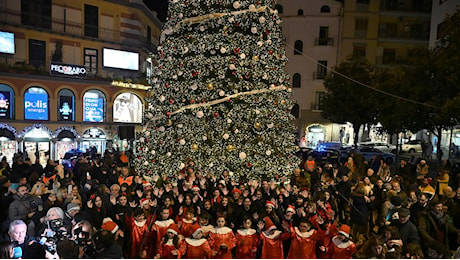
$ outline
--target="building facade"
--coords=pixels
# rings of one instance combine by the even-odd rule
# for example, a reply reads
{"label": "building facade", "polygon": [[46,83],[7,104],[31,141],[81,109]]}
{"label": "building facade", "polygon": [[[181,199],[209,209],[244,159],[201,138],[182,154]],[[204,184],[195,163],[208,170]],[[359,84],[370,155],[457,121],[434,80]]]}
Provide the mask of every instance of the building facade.
{"label": "building facade", "polygon": [[129,1],[117,0],[104,1],[90,0],[73,1],[57,0],[42,0],[16,1],[0,0],[0,41],[5,44],[0,49],[0,157],[6,156],[9,161],[15,152],[21,151],[33,161],[37,159],[44,165],[48,159],[59,160],[70,149],[84,149],[96,148],[98,153],[114,148],[125,149],[129,147],[136,131],[140,131],[145,103],[144,98],[149,87],[149,81],[154,63],[152,56],[156,50],[161,32],[161,23],[156,16],[142,1],[134,0]]}

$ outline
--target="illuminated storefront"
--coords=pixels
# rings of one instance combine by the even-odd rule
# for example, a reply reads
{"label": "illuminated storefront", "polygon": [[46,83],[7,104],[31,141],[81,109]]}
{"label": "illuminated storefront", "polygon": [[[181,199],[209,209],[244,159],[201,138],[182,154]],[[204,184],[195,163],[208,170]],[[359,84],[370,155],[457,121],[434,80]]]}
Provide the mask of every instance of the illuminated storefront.
{"label": "illuminated storefront", "polygon": [[7,161],[11,166],[12,164],[12,159],[14,155],[14,154],[17,150],[17,143],[16,138],[17,132],[15,128],[9,125],[5,124],[0,124],[0,156],[1,158],[6,157]]}

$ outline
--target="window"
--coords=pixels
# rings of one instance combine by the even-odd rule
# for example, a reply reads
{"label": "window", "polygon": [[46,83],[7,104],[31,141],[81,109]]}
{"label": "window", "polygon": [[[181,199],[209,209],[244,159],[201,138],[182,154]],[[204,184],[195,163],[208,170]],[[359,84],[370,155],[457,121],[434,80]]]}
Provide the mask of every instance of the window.
{"label": "window", "polygon": [[304,15],[304,11],[301,9],[300,8],[297,12],[298,17],[299,16],[303,16]]}
{"label": "window", "polygon": [[138,123],[142,123],[143,105],[139,97],[131,93],[123,93],[118,95],[115,100],[113,106],[113,121],[115,122]]}
{"label": "window", "polygon": [[329,27],[325,26],[321,26],[319,30],[319,38],[318,45],[328,45],[329,40],[328,37],[328,33]]}
{"label": "window", "polygon": [[326,92],[321,92],[317,91],[316,93],[315,91],[315,104],[314,109],[317,110],[323,110],[322,107],[322,101],[324,97],[325,93]]}
{"label": "window", "polygon": [[75,110],[74,112],[75,104],[75,99],[74,94],[71,90],[65,89],[63,89],[59,91],[58,96],[59,97],[58,104],[58,120],[61,121],[75,121]]}
{"label": "window", "polygon": [[397,37],[397,23],[389,23],[388,25],[387,23],[386,36],[387,37]]}
{"label": "window", "polygon": [[295,73],[293,76],[292,87],[295,88],[300,88],[301,86],[301,75],[299,73]]}
{"label": "window", "polygon": [[396,58],[396,53],[395,49],[384,49],[383,54],[383,64],[390,64],[395,62]]}
{"label": "window", "polygon": [[84,16],[85,22],[85,36],[90,37],[98,38],[98,7],[90,5],[85,4],[85,12]]}
{"label": "window", "polygon": [[149,43],[151,43],[151,27],[149,26],[147,26],[147,35],[146,36],[148,44]]}
{"label": "window", "polygon": [[106,105],[106,97],[101,91],[97,90],[89,90],[84,94],[83,99],[83,122],[104,122],[105,117]]}
{"label": "window", "polygon": [[297,40],[296,42],[295,40],[294,49],[294,55],[301,55],[303,52],[303,42],[301,40]]}
{"label": "window", "polygon": [[353,56],[360,57],[366,57],[366,45],[360,44],[355,44],[353,47]]}
{"label": "window", "polygon": [[295,117],[293,118],[299,118],[300,106],[298,104],[294,104],[291,110],[291,114]]}
{"label": "window", "polygon": [[37,68],[41,67],[45,67],[46,61],[46,45],[45,41],[35,40],[33,39],[29,39],[29,61],[30,65],[32,65]]}
{"label": "window", "polygon": [[84,51],[84,66],[86,67],[87,71],[88,74],[92,74],[93,75],[97,73],[98,69],[98,51],[97,49],[93,49],[85,48]]}
{"label": "window", "polygon": [[330,7],[326,5],[324,6],[322,6],[320,10],[321,13],[330,13]]}
{"label": "window", "polygon": [[14,90],[9,86],[4,84],[0,84],[0,119],[14,119],[14,113],[15,109],[14,102],[15,101],[14,94]]}
{"label": "window", "polygon": [[21,7],[21,24],[46,29],[51,29],[51,0],[29,0],[25,1],[20,1]]}
{"label": "window", "polygon": [[278,12],[280,14],[284,13],[283,12],[283,6],[278,4],[277,5],[276,3],[275,8]]}
{"label": "window", "polygon": [[47,91],[45,89],[38,87],[29,87],[24,94],[24,120],[49,120],[49,99]]}
{"label": "window", "polygon": [[368,18],[357,18],[355,21],[355,37],[360,38],[365,38],[367,37],[368,23]]}
{"label": "window", "polygon": [[317,74],[316,79],[324,79],[326,77],[327,73],[327,61],[323,61],[319,60],[317,64]]}

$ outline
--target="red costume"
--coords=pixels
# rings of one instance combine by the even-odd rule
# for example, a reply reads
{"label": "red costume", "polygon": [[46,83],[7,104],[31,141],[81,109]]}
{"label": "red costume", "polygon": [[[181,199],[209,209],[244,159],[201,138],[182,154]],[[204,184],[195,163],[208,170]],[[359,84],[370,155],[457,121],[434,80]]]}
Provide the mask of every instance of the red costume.
{"label": "red costume", "polygon": [[263,231],[260,235],[260,240],[262,243],[261,254],[261,258],[264,259],[282,259],[284,258],[283,253],[283,241],[289,238],[289,234],[283,233],[279,230],[275,230],[273,234],[269,235],[264,232]]}
{"label": "red costume", "polygon": [[185,238],[185,252],[182,252],[183,258],[190,259],[208,259],[212,258],[213,253],[207,240],[204,238],[199,239]]}
{"label": "red costume", "polygon": [[153,258],[155,250],[154,237],[154,233],[149,231],[147,219],[141,222],[136,221],[133,217],[126,216],[126,226],[129,231],[130,237],[129,235],[130,250],[132,251],[128,252],[129,258],[139,258],[139,254],[145,249],[148,255],[144,258]]}
{"label": "red costume", "polygon": [[193,228],[194,223],[196,223],[196,218],[192,218],[192,220],[188,220],[184,218],[183,218],[181,222],[181,226],[180,228],[181,234],[185,237],[190,237],[194,231]]}
{"label": "red costume", "polygon": [[327,225],[326,230],[322,239],[316,243],[320,246],[324,246],[324,247],[326,251],[322,251],[317,248],[317,258],[326,259],[332,258],[331,257],[330,253],[331,254],[329,249],[332,238],[336,235],[337,235],[337,225],[335,221],[334,223],[330,224],[325,224]]}
{"label": "red costume", "polygon": [[166,219],[168,220],[159,220],[155,221],[153,226],[153,230],[156,230],[156,241],[157,249],[160,245],[164,236],[166,235],[167,231],[171,224],[172,224],[175,222],[171,219]]}
{"label": "red costume", "polygon": [[256,256],[257,249],[259,244],[259,236],[254,229],[238,229],[235,235],[237,241],[236,244],[236,249],[235,258],[240,259],[248,259],[255,258]]}
{"label": "red costume", "polygon": [[356,247],[355,243],[350,240],[344,242],[341,240],[336,236],[332,238],[332,243],[330,243],[331,258],[336,259],[352,259],[353,254],[357,251],[357,247]]}
{"label": "red costume", "polygon": [[[161,244],[158,250],[157,254],[159,254],[161,259],[180,259],[181,257],[181,252],[185,252],[186,248],[186,247],[183,240],[179,241],[177,249],[173,243],[173,239],[167,239],[169,240],[165,243],[161,243]],[[171,253],[173,250],[177,250],[177,255],[175,255]]]}
{"label": "red costume", "polygon": [[[210,245],[213,250],[218,251],[217,255],[214,256],[214,258],[219,259],[231,259],[232,255],[231,251],[236,245],[236,238],[231,228],[225,227],[216,227],[209,232],[208,240]],[[221,246],[222,244],[226,244],[227,248],[222,250]]]}
{"label": "red costume", "polygon": [[315,229],[311,229],[306,232],[302,232],[296,227],[291,229],[291,246],[287,258],[290,259],[296,259],[300,258],[307,259],[316,259],[316,242],[324,237],[324,231],[316,231]]}

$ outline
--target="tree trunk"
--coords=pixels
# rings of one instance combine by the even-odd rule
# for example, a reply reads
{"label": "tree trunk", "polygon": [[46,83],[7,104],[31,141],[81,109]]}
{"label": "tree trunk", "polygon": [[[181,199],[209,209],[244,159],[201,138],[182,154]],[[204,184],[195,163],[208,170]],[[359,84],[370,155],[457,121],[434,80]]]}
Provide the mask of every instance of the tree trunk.
{"label": "tree trunk", "polygon": [[443,151],[441,149],[442,130],[442,129],[440,127],[436,129],[437,133],[438,140],[436,145],[437,149],[437,153],[436,154],[438,168],[439,170],[442,166],[442,155]]}

